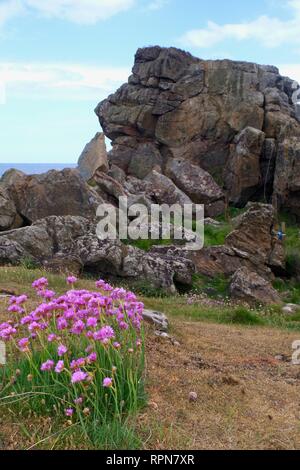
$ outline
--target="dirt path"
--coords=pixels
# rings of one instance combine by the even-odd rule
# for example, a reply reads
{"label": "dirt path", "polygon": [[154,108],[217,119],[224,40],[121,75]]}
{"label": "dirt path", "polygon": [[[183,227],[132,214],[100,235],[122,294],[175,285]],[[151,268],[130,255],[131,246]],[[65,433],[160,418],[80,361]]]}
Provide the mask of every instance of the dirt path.
{"label": "dirt path", "polygon": [[[150,403],[147,411],[140,417],[140,424],[146,443],[146,448],[155,449],[300,449],[300,366],[291,365],[292,342],[300,338],[300,334],[273,329],[261,328],[250,328],[202,323],[195,323],[177,319],[172,322],[173,333],[181,346],[175,346],[167,339],[149,337],[147,351]],[[189,394],[192,390],[198,394],[197,402],[189,402]],[[274,358],[279,355],[284,357],[280,360]]]}

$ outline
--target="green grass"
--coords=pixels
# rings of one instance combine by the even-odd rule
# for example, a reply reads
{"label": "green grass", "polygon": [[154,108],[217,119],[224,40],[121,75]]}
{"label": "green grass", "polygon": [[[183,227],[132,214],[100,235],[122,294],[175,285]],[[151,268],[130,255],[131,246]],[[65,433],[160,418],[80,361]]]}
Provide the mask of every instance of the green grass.
{"label": "green grass", "polygon": [[282,314],[280,306],[274,306],[266,308],[257,309],[247,308],[239,306],[209,306],[196,303],[189,305],[186,297],[176,296],[175,297],[159,298],[143,298],[146,308],[152,309],[164,312],[168,316],[172,316],[181,318],[190,321],[200,321],[225,324],[233,324],[247,326],[262,326],[271,327],[296,331],[300,331],[300,314],[295,314],[294,316],[288,317]]}

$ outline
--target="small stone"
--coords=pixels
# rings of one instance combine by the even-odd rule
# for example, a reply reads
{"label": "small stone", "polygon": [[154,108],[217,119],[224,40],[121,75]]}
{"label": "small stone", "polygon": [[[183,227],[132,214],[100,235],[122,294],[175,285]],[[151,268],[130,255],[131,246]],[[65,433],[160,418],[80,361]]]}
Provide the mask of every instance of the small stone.
{"label": "small stone", "polygon": [[198,398],[198,396],[196,392],[190,392],[189,395],[189,401],[192,402],[196,402]]}

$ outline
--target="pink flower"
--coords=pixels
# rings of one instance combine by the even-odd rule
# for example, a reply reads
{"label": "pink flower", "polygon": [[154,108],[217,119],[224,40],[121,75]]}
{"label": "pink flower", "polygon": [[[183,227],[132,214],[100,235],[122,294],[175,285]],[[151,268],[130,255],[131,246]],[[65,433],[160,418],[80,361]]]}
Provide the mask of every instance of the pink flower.
{"label": "pink flower", "polygon": [[116,337],[115,336],[115,334],[113,328],[109,326],[104,326],[99,330],[94,333],[94,339],[102,342],[106,342],[112,338]]}
{"label": "pink flower", "polygon": [[77,278],[74,276],[68,276],[66,280],[68,284],[73,284],[77,282]]}
{"label": "pink flower", "polygon": [[104,377],[103,383],[103,387],[108,388],[112,386],[112,379],[107,377],[105,379]]}
{"label": "pink flower", "polygon": [[38,296],[45,298],[46,300],[50,300],[52,298],[56,296],[54,295],[56,295],[54,291],[50,290],[42,290],[38,291]]}
{"label": "pink flower", "polygon": [[45,287],[48,286],[48,280],[44,277],[41,278],[36,280],[32,283],[32,287],[39,290],[40,289]]}
{"label": "pink flower", "polygon": [[49,341],[47,342],[52,342],[56,340],[57,339],[57,335],[55,334],[49,334],[47,340]]}
{"label": "pink flower", "polygon": [[28,351],[29,342],[29,338],[25,337],[27,338],[23,338],[18,341],[18,345],[21,351],[24,352]]}
{"label": "pink flower", "polygon": [[92,327],[93,328],[97,326],[97,318],[93,317],[89,317],[87,320],[87,325],[88,327]]}
{"label": "pink flower", "polygon": [[113,346],[115,349],[120,349],[121,348],[121,344],[119,342],[115,342],[114,341]]}
{"label": "pink flower", "polygon": [[80,398],[76,398],[74,401],[74,404],[77,405],[81,405],[83,402],[83,398],[82,397],[78,397]]}
{"label": "pink flower", "polygon": [[61,373],[64,369],[64,362],[63,360],[59,360],[56,365],[55,370],[56,373]]}
{"label": "pink flower", "polygon": [[76,383],[84,381],[87,378],[88,374],[80,370],[78,370],[72,374],[71,383]]}
{"label": "pink flower", "polygon": [[75,322],[72,329],[71,330],[72,333],[77,334],[81,334],[83,331],[85,327],[85,325],[83,321],[81,320],[79,320]]}
{"label": "pink flower", "polygon": [[48,360],[42,364],[40,369],[42,370],[40,371],[49,371],[53,369],[55,364],[53,360]]}
{"label": "pink flower", "polygon": [[67,408],[69,409],[65,409],[65,415],[68,417],[72,417],[72,416],[74,412],[75,411],[71,408]]}
{"label": "pink flower", "polygon": [[60,330],[66,329],[68,327],[68,323],[66,319],[61,317],[57,319],[57,329]]}
{"label": "pink flower", "polygon": [[61,357],[66,354],[67,350],[68,351],[67,347],[63,345],[59,345],[58,350],[57,348],[58,356]]}
{"label": "pink flower", "polygon": [[92,363],[96,362],[97,358],[97,354],[94,352],[90,354],[87,358],[88,363]]}
{"label": "pink flower", "polygon": [[24,309],[18,305],[17,304],[13,304],[9,306],[7,310],[12,313],[17,313],[21,314],[24,313]]}

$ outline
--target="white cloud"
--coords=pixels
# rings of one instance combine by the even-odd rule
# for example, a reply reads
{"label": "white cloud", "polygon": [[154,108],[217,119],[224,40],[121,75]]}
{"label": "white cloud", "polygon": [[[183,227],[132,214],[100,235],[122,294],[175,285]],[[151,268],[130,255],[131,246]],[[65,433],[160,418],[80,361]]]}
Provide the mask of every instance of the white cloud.
{"label": "white cloud", "polygon": [[206,28],[191,30],[185,33],[180,39],[181,44],[188,46],[203,48],[208,48],[220,43],[228,39],[241,41],[244,40],[256,40],[266,47],[271,48],[286,44],[295,45],[300,45],[300,0],[288,0],[285,5],[291,10],[292,15],[292,19],[284,21],[278,18],[265,15],[261,16],[254,20],[249,22],[226,24],[222,25],[209,21]]}
{"label": "white cloud", "polygon": [[153,11],[162,9],[165,6],[169,3],[169,0],[154,0],[149,3],[147,8]]}
{"label": "white cloud", "polygon": [[24,12],[33,12],[49,18],[56,18],[80,24],[96,24],[98,21],[105,20],[116,14],[129,9],[134,6],[136,0],[5,0],[0,2],[0,26],[12,18]]}
{"label": "white cloud", "polygon": [[21,1],[17,0],[8,0],[1,3],[0,4],[0,26],[11,19],[12,18],[22,12],[23,8]]}
{"label": "white cloud", "polygon": [[54,64],[32,63],[0,63],[0,80],[6,84],[7,100],[11,97],[37,99],[82,100],[99,100],[106,97],[125,81],[130,74],[130,68],[106,67],[87,66],[78,64]]}
{"label": "white cloud", "polygon": [[72,22],[86,24],[94,24],[101,20],[104,20],[120,12],[127,10],[133,6],[136,0],[49,0],[23,0],[25,5],[34,9],[43,15],[50,17],[58,18],[68,20]]}
{"label": "white cloud", "polygon": [[279,68],[281,75],[286,76],[296,81],[300,84],[300,64],[282,64],[284,65],[279,65]]}

